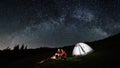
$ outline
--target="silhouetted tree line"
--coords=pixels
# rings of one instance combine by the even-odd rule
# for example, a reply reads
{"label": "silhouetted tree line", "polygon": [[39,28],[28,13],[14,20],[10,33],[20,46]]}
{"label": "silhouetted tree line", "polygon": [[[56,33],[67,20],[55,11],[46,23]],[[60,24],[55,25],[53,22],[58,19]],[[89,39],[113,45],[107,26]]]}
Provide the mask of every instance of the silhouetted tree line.
{"label": "silhouetted tree line", "polygon": [[[27,45],[22,44],[20,48],[20,46],[19,43],[17,46],[16,44],[13,48],[13,50],[17,51],[22,50],[27,50]],[[10,47],[6,47],[8,48],[4,49],[4,51],[10,51],[12,49]]]}
{"label": "silhouetted tree line", "polygon": [[26,46],[23,44],[20,48],[19,44],[15,46],[14,46],[13,50],[27,50],[27,46]]}

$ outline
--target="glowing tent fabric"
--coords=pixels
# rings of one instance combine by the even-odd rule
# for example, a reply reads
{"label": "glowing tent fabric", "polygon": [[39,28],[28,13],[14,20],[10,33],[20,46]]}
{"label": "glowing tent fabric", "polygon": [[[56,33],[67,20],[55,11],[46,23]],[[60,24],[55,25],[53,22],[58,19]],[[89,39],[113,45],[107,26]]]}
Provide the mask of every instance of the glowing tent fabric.
{"label": "glowing tent fabric", "polygon": [[86,55],[94,50],[91,48],[91,47],[84,43],[77,43],[74,48],[72,54],[74,56],[82,56]]}

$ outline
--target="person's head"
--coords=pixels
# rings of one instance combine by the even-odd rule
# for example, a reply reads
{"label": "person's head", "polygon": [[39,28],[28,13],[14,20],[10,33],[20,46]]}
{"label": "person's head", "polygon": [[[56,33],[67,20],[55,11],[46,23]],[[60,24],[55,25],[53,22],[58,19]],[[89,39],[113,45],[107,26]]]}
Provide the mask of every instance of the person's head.
{"label": "person's head", "polygon": [[56,50],[59,51],[60,51],[60,49]]}
{"label": "person's head", "polygon": [[65,50],[61,49],[62,52]]}

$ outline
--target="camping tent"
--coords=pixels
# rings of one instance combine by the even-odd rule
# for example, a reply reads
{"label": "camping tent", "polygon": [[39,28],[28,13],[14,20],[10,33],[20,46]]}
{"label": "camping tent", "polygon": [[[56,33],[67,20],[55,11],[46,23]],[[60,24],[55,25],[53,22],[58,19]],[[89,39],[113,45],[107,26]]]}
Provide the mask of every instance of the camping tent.
{"label": "camping tent", "polygon": [[82,56],[86,55],[94,50],[91,48],[91,47],[84,43],[77,43],[74,48],[72,54],[74,56]]}

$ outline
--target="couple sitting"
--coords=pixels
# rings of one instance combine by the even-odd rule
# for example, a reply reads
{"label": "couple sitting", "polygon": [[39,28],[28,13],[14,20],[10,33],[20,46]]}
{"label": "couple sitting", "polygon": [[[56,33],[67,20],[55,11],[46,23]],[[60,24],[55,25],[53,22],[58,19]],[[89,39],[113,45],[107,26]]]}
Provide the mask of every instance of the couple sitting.
{"label": "couple sitting", "polygon": [[64,59],[65,60],[67,56],[67,53],[62,49],[58,49],[54,56],[50,58],[53,59],[57,59],[55,60]]}

